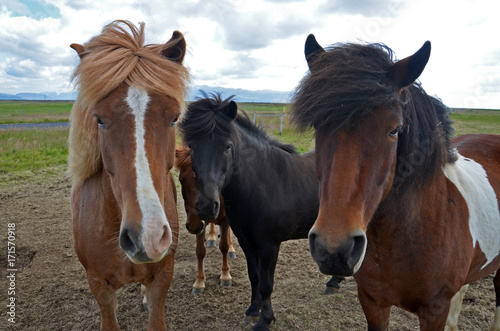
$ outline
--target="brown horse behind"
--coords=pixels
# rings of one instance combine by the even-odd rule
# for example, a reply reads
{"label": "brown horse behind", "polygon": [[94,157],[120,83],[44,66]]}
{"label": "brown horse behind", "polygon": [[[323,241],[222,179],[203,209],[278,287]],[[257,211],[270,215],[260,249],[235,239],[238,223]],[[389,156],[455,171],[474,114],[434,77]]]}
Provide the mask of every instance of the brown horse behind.
{"label": "brown horse behind", "polygon": [[90,289],[98,302],[101,313],[101,330],[119,330],[119,325],[116,317],[117,303],[116,291],[130,282],[142,283],[149,312],[148,330],[166,330],[164,315],[165,300],[173,275],[174,256],[178,239],[178,225],[175,184],[169,170],[173,167],[175,151],[175,124],[180,113],[189,73],[182,65],[186,45],[182,34],[176,31],[165,45],[144,45],[144,23],[138,28],[126,21],[116,21],[104,27],[102,33],[83,45],[72,44],[81,60],[73,76],[79,88],[79,95],[72,110],[69,143],[69,170],[73,183],[71,198],[74,246],[79,259],[85,269]]}
{"label": "brown horse behind", "polygon": [[221,206],[219,214],[217,218],[206,222],[201,220],[195,210],[195,204],[197,196],[197,192],[194,174],[191,165],[191,159],[188,147],[184,147],[176,149],[176,155],[175,166],[180,172],[179,177],[182,187],[182,193],[187,216],[186,227],[189,232],[196,235],[196,253],[198,262],[197,267],[196,281],[194,282],[192,293],[195,294],[203,293],[205,288],[205,275],[203,262],[206,254],[205,241],[205,224],[209,222],[210,226],[209,238],[207,242],[207,247],[214,247],[216,239],[215,224],[219,225],[221,234],[221,238],[219,246],[222,256],[222,264],[220,282],[221,286],[232,286],[232,278],[229,271],[228,257],[232,258],[236,258],[235,252],[231,236],[231,231],[226,216],[223,201],[221,198]]}

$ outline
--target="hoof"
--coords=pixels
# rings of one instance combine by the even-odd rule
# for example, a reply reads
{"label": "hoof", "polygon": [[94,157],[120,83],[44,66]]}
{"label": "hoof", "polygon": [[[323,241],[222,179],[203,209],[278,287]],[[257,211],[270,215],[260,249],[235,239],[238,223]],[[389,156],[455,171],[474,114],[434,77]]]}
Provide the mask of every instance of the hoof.
{"label": "hoof", "polygon": [[270,331],[270,330],[269,326],[265,325],[254,325],[253,330],[254,331]]}
{"label": "hoof", "polygon": [[[253,330],[256,331],[269,331],[270,329],[268,324],[272,322],[267,322],[261,317],[258,322],[258,323],[254,325]],[[274,315],[271,321],[275,321]]]}
{"label": "hoof", "polygon": [[253,325],[257,323],[259,321],[260,317],[260,315],[255,316],[251,316],[245,315],[245,316],[242,321],[242,324],[248,325],[249,324]]}
{"label": "hoof", "polygon": [[231,287],[232,285],[232,280],[221,280],[220,282],[220,286],[223,287]]}
{"label": "hoof", "polygon": [[204,294],[204,289],[193,288],[192,290],[192,294]]}
{"label": "hoof", "polygon": [[216,240],[208,240],[206,243],[206,247],[211,247],[209,248],[216,247],[217,247]]}
{"label": "hoof", "polygon": [[141,305],[142,307],[143,312],[149,312],[149,310],[147,304],[143,304]]}
{"label": "hoof", "polygon": [[323,294],[328,295],[330,295],[335,294],[339,292],[339,288],[326,286],[323,291]]}
{"label": "hoof", "polygon": [[227,257],[228,255],[228,258],[232,259],[236,259],[236,253],[234,252],[228,252]]}

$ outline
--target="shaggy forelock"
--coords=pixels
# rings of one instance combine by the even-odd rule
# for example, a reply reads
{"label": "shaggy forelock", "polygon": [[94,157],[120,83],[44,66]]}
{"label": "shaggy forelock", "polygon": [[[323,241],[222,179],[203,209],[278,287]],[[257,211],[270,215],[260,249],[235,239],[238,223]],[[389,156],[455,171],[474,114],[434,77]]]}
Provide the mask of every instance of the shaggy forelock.
{"label": "shaggy forelock", "polygon": [[[451,137],[453,133],[452,123],[448,116],[449,109],[438,99],[427,95],[420,85],[416,82],[398,92],[387,77],[387,73],[395,61],[392,50],[381,44],[362,45],[358,44],[336,44],[314,59],[312,72],[305,76],[296,90],[292,106],[293,121],[302,129],[312,126],[319,132],[328,132],[332,134],[380,106],[401,109],[403,121],[398,140],[398,155],[394,185],[408,187],[426,182],[447,163],[455,161],[456,156],[451,146]],[[415,165],[415,155],[426,156]]]}
{"label": "shaggy forelock", "polygon": [[244,111],[240,110],[243,114],[238,114],[234,120],[226,115],[222,110],[231,102],[234,96],[228,98],[223,100],[220,93],[211,94],[211,97],[202,92],[203,97],[192,103],[188,107],[179,126],[184,142],[188,144],[193,140],[204,137],[216,135],[237,140],[239,140],[239,135],[243,132],[259,141],[263,144],[276,147],[285,151],[291,154],[297,153],[295,147],[289,144],[285,144],[268,136],[266,132],[261,128],[253,123]]}
{"label": "shaggy forelock", "polygon": [[73,106],[70,117],[71,126],[68,141],[69,148],[68,171],[75,186],[98,171],[102,166],[102,160],[98,144],[98,128],[93,121],[92,108],[101,100],[123,83],[127,84],[148,92],[171,97],[178,101],[180,107],[184,102],[184,97],[189,79],[189,72],[182,64],[165,58],[161,54],[164,49],[174,46],[179,40],[174,40],[166,44],[158,44],[144,45],[144,23],[140,24],[138,28],[128,21],[114,21],[104,27],[101,34],[94,37],[83,45],[84,53],[79,54],[82,58],[72,77],[78,92],[78,97]]}
{"label": "shaggy forelock", "polygon": [[131,86],[135,86],[147,91],[174,97],[182,106],[189,76],[188,72],[184,66],[159,55],[163,49],[175,44],[176,40],[169,44],[153,44],[145,45],[144,23],[140,23],[139,28],[127,21],[114,21],[104,27],[101,34],[94,37],[84,44],[85,54],[72,76],[79,93],[79,98],[84,101],[87,105],[91,106],[100,100],[124,82]]}
{"label": "shaggy forelock", "polygon": [[291,112],[294,118],[294,122],[302,129],[312,125],[316,130],[336,130],[348,124],[353,118],[362,116],[379,106],[395,106],[400,103],[397,92],[386,78],[387,72],[394,62],[392,50],[382,44],[371,44],[367,45],[353,44],[335,44],[327,49],[314,60],[314,70],[304,77],[297,88],[292,103]]}
{"label": "shaggy forelock", "polygon": [[202,92],[203,98],[198,98],[198,100],[189,104],[179,125],[179,129],[185,142],[188,142],[197,137],[209,136],[213,134],[229,137],[231,134],[232,119],[221,111],[231,102],[234,96],[224,99],[223,100],[220,93],[212,94],[210,97],[206,94]]}

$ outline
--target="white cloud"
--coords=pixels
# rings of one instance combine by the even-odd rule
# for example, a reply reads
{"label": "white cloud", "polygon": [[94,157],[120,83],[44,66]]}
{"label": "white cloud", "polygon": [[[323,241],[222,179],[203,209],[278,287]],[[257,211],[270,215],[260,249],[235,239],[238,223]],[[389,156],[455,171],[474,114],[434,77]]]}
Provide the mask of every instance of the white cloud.
{"label": "white cloud", "polygon": [[69,78],[78,61],[76,53],[68,47],[72,43],[82,44],[101,31],[104,25],[116,19],[125,19],[136,23],[146,21],[146,42],[163,43],[169,39],[174,29],[185,33],[189,53],[184,61],[193,74],[195,84],[250,89],[293,90],[308,69],[302,51],[308,33],[314,33],[321,45],[325,46],[338,42],[383,42],[394,50],[399,59],[414,53],[427,39],[432,42],[431,59],[420,79],[428,93],[441,97],[446,104],[457,107],[470,106],[500,108],[500,47],[496,35],[498,28],[495,0],[474,1],[466,0],[425,1],[400,0],[388,2],[366,0],[354,2],[349,0],[298,0],[294,1],[274,0],[196,0],[174,1],[152,0],[148,1],[124,0],[101,1],[79,0],[36,0],[28,2],[5,0],[0,7],[0,92],[8,93],[52,91],[57,92],[71,91]]}

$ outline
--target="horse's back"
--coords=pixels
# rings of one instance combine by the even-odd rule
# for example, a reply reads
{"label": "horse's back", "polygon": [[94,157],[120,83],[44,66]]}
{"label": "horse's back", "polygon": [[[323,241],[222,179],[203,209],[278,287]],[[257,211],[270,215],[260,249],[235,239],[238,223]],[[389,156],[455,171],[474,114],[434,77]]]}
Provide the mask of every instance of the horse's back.
{"label": "horse's back", "polygon": [[487,158],[500,158],[500,135],[490,134],[467,134],[456,137],[453,141],[453,146],[457,148],[460,153],[465,152],[476,152],[482,154]]}
{"label": "horse's back", "polygon": [[457,149],[460,154],[467,158],[470,158],[482,165],[488,176],[489,181],[496,191],[497,195],[500,195],[500,135],[486,134],[469,134],[465,135],[459,136],[453,140],[453,146]]}

